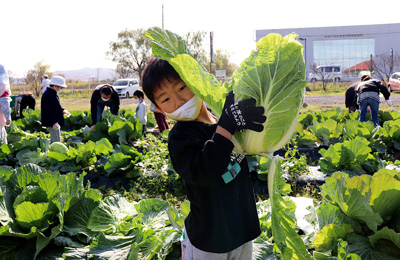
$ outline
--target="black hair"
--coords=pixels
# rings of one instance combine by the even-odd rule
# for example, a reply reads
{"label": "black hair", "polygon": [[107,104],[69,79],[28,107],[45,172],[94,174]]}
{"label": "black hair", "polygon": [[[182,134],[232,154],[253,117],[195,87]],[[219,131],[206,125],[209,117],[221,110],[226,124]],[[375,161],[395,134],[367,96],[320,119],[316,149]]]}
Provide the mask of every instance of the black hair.
{"label": "black hair", "polygon": [[141,82],[142,80],[142,88],[148,99],[153,103],[157,105],[154,99],[154,92],[161,88],[161,86],[165,81],[170,82],[181,79],[179,75],[176,71],[168,62],[168,61],[153,57],[151,57],[147,62],[146,66],[143,72]]}
{"label": "black hair", "polygon": [[101,88],[100,93],[101,93],[107,96],[112,94],[112,87],[110,85],[106,84],[102,87]]}
{"label": "black hair", "polygon": [[140,90],[136,90],[133,94],[133,96],[135,96],[139,98],[144,98],[144,95],[142,91]]}

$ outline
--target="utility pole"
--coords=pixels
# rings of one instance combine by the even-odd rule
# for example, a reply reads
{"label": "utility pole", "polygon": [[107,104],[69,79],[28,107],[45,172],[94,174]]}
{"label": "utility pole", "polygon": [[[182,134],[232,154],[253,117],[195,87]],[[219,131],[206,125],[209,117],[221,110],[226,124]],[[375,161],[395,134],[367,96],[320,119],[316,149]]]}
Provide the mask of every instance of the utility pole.
{"label": "utility pole", "polygon": [[164,29],[164,6],[162,3],[162,29]]}
{"label": "utility pole", "polygon": [[393,68],[393,50],[391,47],[390,52],[390,76],[392,74]]}
{"label": "utility pole", "polygon": [[213,49],[213,40],[214,34],[211,30],[210,35],[210,73],[216,75],[216,67],[214,58]]}
{"label": "utility pole", "polygon": [[373,54],[370,54],[370,75],[372,78],[373,68]]}

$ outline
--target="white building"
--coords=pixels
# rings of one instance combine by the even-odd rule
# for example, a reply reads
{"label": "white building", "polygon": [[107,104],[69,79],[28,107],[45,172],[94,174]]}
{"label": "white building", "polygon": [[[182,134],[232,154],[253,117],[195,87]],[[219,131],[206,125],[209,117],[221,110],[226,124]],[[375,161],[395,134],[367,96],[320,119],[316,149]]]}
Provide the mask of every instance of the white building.
{"label": "white building", "polygon": [[307,68],[307,75],[313,71],[313,66],[328,65],[340,65],[343,69],[343,80],[358,80],[360,75],[370,70],[374,63],[374,59],[383,54],[389,55],[392,50],[393,55],[400,55],[400,23],[392,24],[369,25],[351,26],[326,27],[281,29],[259,30],[256,31],[256,41],[270,33],[278,33],[284,36],[290,33],[294,33],[298,34],[298,40],[303,43],[304,49],[304,55]]}

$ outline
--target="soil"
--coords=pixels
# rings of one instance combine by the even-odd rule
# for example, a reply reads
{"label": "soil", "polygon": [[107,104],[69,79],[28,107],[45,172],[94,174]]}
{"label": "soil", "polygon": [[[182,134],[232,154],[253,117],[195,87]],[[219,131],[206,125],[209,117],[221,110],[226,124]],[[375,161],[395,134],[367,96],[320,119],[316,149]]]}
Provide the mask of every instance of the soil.
{"label": "soil", "polygon": [[[345,100],[344,95],[334,95],[318,96],[306,95],[305,98],[305,104],[310,105],[320,106],[327,107],[331,107],[344,106],[345,104]],[[392,102],[394,106],[400,106],[400,95],[398,94],[391,94],[390,99]],[[386,105],[386,103],[383,97],[381,97],[381,101],[380,99],[382,105]]]}

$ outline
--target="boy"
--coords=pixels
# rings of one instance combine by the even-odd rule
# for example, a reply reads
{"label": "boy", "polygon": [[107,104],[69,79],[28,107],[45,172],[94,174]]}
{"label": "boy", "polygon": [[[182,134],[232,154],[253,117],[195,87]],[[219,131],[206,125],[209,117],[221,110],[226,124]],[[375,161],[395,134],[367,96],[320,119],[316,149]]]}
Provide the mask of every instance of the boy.
{"label": "boy", "polygon": [[172,164],[174,168],[183,179],[185,183],[186,194],[190,202],[191,211],[185,220],[185,226],[182,236],[182,259],[205,259],[209,260],[224,259],[252,259],[252,241],[261,234],[252,185],[245,155],[231,153],[234,147],[230,140],[235,131],[250,129],[258,131],[263,131],[262,123],[266,120],[263,107],[255,107],[255,100],[251,99],[234,102],[234,96],[232,92],[228,93],[222,114],[219,120],[206,109],[204,102],[191,91],[181,79],[178,74],[168,62],[154,57],[148,61],[142,77],[142,87],[147,97],[168,117],[177,121],[170,132],[168,140],[168,147]]}
{"label": "boy", "polygon": [[42,126],[46,127],[50,134],[50,143],[57,142],[61,142],[61,127],[64,126],[64,119],[63,115],[64,113],[67,117],[71,114],[61,106],[59,98],[57,94],[60,93],[62,88],[66,88],[65,79],[60,76],[53,76],[49,82],[49,86],[44,93],[41,100],[41,118]]}
{"label": "boy", "polygon": [[147,115],[147,109],[144,100],[144,95],[142,91],[140,90],[136,90],[133,94],[138,103],[135,114],[135,118],[139,118],[141,123],[143,124],[142,133],[144,137],[146,137],[146,133]]}

